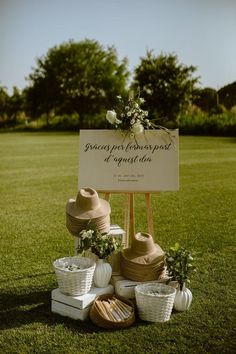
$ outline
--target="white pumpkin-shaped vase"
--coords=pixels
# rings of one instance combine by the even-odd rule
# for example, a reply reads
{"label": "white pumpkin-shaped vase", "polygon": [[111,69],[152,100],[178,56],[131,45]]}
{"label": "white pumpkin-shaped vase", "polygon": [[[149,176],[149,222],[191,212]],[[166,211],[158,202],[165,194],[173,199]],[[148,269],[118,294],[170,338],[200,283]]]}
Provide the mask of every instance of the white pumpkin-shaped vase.
{"label": "white pumpkin-shaped vase", "polygon": [[94,282],[95,286],[100,288],[107,287],[111,278],[112,272],[112,266],[103,259],[98,259],[94,273]]}
{"label": "white pumpkin-shaped vase", "polygon": [[182,290],[180,290],[180,286],[176,291],[176,294],[174,302],[174,309],[178,311],[184,311],[188,310],[191,304],[192,300],[192,292],[187,288],[186,288],[184,284]]}

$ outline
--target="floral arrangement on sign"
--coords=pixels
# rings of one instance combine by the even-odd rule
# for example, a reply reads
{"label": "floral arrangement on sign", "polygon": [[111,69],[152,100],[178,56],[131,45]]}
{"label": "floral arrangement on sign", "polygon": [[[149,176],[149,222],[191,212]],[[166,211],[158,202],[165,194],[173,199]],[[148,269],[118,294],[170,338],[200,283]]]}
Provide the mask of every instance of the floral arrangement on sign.
{"label": "floral arrangement on sign", "polygon": [[90,230],[85,230],[81,231],[79,235],[80,243],[77,249],[78,253],[82,253],[87,250],[91,250],[91,252],[98,256],[101,259],[107,259],[112,253],[116,253],[122,250],[122,243],[120,238],[111,235],[105,234],[101,234],[99,230],[95,229],[88,229]]}
{"label": "floral arrangement on sign", "polygon": [[118,103],[113,110],[107,110],[106,117],[107,121],[111,124],[117,129],[121,130],[123,133],[128,134],[132,137],[134,137],[144,132],[145,129],[153,129],[158,128],[163,129],[168,132],[168,129],[161,126],[155,124],[148,119],[148,111],[144,110],[140,107],[145,101],[142,97],[138,97],[135,99],[131,97],[126,100],[121,97],[117,95]]}
{"label": "floral arrangement on sign", "polygon": [[180,290],[182,290],[185,283],[185,282],[190,283],[190,279],[189,278],[191,273],[196,272],[196,268],[193,264],[193,258],[191,252],[182,247],[177,243],[172,247],[171,246],[169,250],[165,255],[165,261],[168,273],[170,277],[174,280],[178,281],[178,282],[180,286]]}

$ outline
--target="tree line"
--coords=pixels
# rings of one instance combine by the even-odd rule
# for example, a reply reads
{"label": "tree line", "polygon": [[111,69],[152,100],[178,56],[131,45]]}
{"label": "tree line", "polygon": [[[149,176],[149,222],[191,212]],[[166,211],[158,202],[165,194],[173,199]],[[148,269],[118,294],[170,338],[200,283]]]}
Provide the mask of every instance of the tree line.
{"label": "tree line", "polygon": [[177,55],[173,54],[160,54],[156,56],[152,51],[147,51],[146,56],[140,58],[140,62],[134,70],[132,79],[129,71],[127,57],[119,60],[117,51],[114,46],[104,48],[98,41],[86,39],[80,42],[69,41],[49,49],[47,53],[36,61],[36,66],[29,75],[27,79],[28,85],[21,91],[14,87],[12,95],[8,95],[7,88],[0,86],[0,127],[10,127],[21,123],[26,125],[42,117],[44,118],[47,126],[53,125],[59,117],[63,117],[62,125],[69,127],[73,125],[77,128],[105,128],[107,123],[104,118],[104,112],[114,106],[117,94],[126,98],[131,91],[145,99],[144,108],[149,111],[149,118],[171,126],[178,122],[179,117],[195,107],[208,115],[223,113],[226,109],[229,110],[236,105],[236,82],[226,86],[217,91],[212,88],[200,88],[197,67],[185,65],[179,62]]}

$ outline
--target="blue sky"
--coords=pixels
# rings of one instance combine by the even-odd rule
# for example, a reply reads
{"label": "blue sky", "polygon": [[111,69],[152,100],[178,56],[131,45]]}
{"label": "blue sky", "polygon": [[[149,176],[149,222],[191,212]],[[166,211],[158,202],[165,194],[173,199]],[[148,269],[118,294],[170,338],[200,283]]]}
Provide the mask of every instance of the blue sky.
{"label": "blue sky", "polygon": [[78,41],[88,38],[96,40],[105,47],[113,44],[116,48],[120,58],[128,57],[130,72],[138,65],[141,57],[145,56],[147,50],[153,49],[155,55],[173,53],[177,54],[180,62],[189,65],[197,66],[197,73],[201,78],[201,86],[219,88],[229,83],[236,81],[236,0],[76,0],[0,0],[0,86],[6,86],[10,94],[14,85],[21,89],[28,85],[25,79],[36,65],[36,58],[46,54],[49,48],[71,39]]}

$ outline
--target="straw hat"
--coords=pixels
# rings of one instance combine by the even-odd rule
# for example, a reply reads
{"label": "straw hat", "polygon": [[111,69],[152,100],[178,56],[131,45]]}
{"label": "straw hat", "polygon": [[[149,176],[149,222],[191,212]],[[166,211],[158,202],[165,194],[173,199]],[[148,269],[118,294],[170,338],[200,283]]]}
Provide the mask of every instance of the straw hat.
{"label": "straw hat", "polygon": [[69,199],[66,205],[66,213],[73,217],[80,219],[92,219],[101,217],[110,213],[111,209],[110,208],[110,204],[106,201],[100,198],[99,197],[97,192],[91,188],[87,187],[79,190],[76,199]]}
{"label": "straw hat", "polygon": [[125,249],[121,255],[121,270],[123,275],[127,278],[131,280],[138,281],[148,281],[160,279],[163,274],[164,270],[164,253],[162,249],[156,244],[155,244],[151,235],[147,233],[140,232],[135,235],[130,248]]}
{"label": "straw hat", "polygon": [[131,248],[128,248],[123,251],[123,255],[124,259],[136,264],[149,265],[158,263],[163,261],[164,259],[164,253],[162,249],[161,249],[159,245],[155,244],[151,235],[147,233],[140,232],[135,235],[133,240],[132,241]]}

